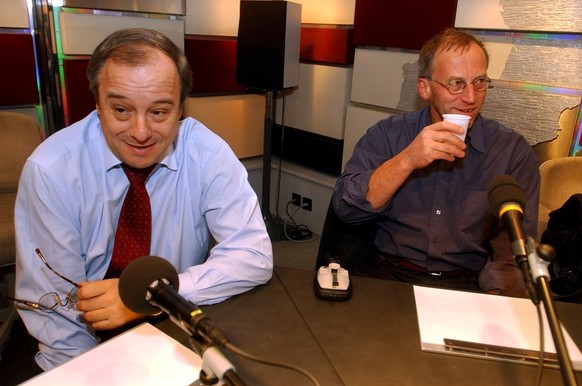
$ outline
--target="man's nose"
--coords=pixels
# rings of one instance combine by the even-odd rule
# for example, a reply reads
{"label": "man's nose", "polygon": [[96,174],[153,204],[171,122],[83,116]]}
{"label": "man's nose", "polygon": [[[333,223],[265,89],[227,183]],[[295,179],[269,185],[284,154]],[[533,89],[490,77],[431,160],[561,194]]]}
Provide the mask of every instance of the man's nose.
{"label": "man's nose", "polygon": [[473,84],[469,83],[465,88],[462,93],[462,99],[467,102],[472,103],[476,100],[476,92]]}
{"label": "man's nose", "polygon": [[136,141],[142,143],[148,140],[151,136],[151,131],[148,124],[147,119],[143,116],[137,115],[133,125],[132,126],[130,134]]}

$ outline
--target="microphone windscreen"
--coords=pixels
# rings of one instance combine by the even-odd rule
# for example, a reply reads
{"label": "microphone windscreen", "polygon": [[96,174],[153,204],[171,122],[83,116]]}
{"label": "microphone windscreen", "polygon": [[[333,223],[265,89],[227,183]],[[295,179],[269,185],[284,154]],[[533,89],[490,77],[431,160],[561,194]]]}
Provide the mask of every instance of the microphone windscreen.
{"label": "microphone windscreen", "polygon": [[119,279],[119,294],[122,301],[127,308],[137,313],[149,315],[157,313],[161,310],[154,306],[150,305],[146,299],[146,295],[150,285],[158,279],[165,278],[169,280],[173,288],[177,291],[179,287],[179,280],[177,271],[169,261],[157,256],[144,256],[136,259],[126,266],[122,272]]}
{"label": "microphone windscreen", "polygon": [[518,204],[523,208],[525,207],[525,196],[523,190],[518,182],[512,177],[508,175],[500,175],[495,177],[489,185],[488,194],[490,209],[497,218],[499,215],[501,206],[509,202],[514,202]]}

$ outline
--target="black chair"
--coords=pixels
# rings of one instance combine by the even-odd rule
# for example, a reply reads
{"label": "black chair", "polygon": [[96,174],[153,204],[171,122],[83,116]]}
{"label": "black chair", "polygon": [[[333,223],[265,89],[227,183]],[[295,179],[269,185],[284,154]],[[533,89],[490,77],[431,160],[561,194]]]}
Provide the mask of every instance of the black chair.
{"label": "black chair", "polygon": [[550,287],[554,293],[554,299],[567,302],[582,303],[582,193],[576,193],[569,197],[561,207],[549,213],[548,225],[541,237],[541,242],[553,246],[557,255],[549,267],[551,276]]}
{"label": "black chair", "polygon": [[346,224],[338,218],[334,210],[332,202],[330,201],[323,228],[317,257],[316,261],[315,270],[319,270],[319,267],[328,265],[331,260],[335,260],[352,274],[357,275],[358,269],[364,266],[379,252],[374,243],[376,232],[376,222],[371,220],[357,225]]}

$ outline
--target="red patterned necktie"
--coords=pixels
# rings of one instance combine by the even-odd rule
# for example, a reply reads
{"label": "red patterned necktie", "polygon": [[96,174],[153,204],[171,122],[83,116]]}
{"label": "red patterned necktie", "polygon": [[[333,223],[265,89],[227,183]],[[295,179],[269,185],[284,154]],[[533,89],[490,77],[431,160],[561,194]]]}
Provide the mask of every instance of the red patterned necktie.
{"label": "red patterned necktie", "polygon": [[145,185],[146,180],[156,164],[144,169],[136,169],[122,163],[123,169],[130,183],[130,186],[122,206],[116,232],[112,257],[108,270],[105,277],[110,278],[119,277],[122,271],[132,260],[150,253],[151,235],[151,208],[148,194]]}

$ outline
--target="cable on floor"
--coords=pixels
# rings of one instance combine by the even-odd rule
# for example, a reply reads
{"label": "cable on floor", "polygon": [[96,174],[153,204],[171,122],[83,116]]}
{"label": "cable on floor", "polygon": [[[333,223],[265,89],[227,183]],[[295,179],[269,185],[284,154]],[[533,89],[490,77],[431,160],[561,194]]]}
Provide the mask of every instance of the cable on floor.
{"label": "cable on floor", "polygon": [[299,206],[291,213],[289,213],[289,206],[294,202],[291,200],[286,203],[286,209],[287,217],[283,223],[283,234],[280,238],[285,239],[295,242],[300,242],[311,241],[313,234],[311,230],[305,225],[301,224],[297,224],[293,217],[303,206]]}

